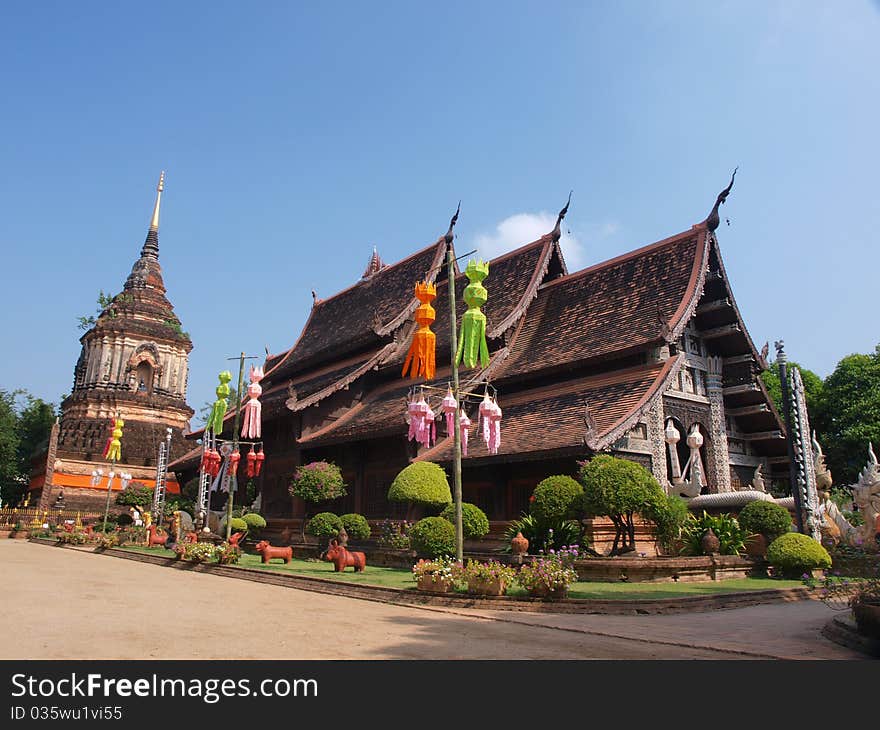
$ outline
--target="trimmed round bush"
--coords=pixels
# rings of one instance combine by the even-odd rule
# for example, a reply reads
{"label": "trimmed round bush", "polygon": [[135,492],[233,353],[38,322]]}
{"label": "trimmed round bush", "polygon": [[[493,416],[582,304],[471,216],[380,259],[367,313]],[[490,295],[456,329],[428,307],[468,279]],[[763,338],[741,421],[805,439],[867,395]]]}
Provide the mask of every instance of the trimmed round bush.
{"label": "trimmed round bush", "polygon": [[246,523],[249,531],[257,531],[265,528],[267,524],[265,519],[257,513],[246,513],[241,519]]}
{"label": "trimmed round bush", "polygon": [[784,575],[799,574],[816,569],[826,569],[831,567],[832,561],[826,549],[818,542],[807,535],[791,532],[776,538],[769,546],[767,552],[767,560],[777,571],[781,571]]}
{"label": "trimmed round bush", "polygon": [[415,462],[403,469],[395,478],[389,490],[387,497],[389,501],[398,502],[405,502],[433,507],[445,506],[453,501],[446,473],[439,465],[431,462]]}
{"label": "trimmed round bush", "polygon": [[366,518],[362,515],[355,513],[349,513],[341,516],[340,519],[349,537],[359,540],[368,540],[371,534],[371,528]]}
{"label": "trimmed round bush", "polygon": [[420,556],[432,558],[455,554],[455,530],[453,525],[447,520],[441,517],[427,517],[417,522],[409,532],[411,546]]}
{"label": "trimmed round bush", "polygon": [[[486,535],[489,531],[489,522],[485,513],[477,506],[471,503],[462,502],[462,525],[463,537],[466,539],[479,539]],[[440,516],[450,522],[454,528],[455,522],[455,503],[449,505],[441,512]]]}
{"label": "trimmed round bush", "polygon": [[240,532],[248,532],[249,530],[247,522],[243,519],[238,517],[233,517],[231,520],[231,533]]}
{"label": "trimmed round bush", "polygon": [[774,502],[761,500],[748,503],[740,512],[738,516],[738,521],[742,527],[751,533],[763,535],[769,543],[789,532],[792,524],[792,518],[787,509]]}
{"label": "trimmed round bush", "polygon": [[335,537],[342,526],[342,521],[336,514],[329,512],[322,512],[317,514],[309,520],[306,530],[309,534],[318,537],[331,538]]}
{"label": "trimmed round bush", "polygon": [[532,495],[531,512],[538,520],[547,523],[555,522],[574,517],[574,512],[578,507],[584,491],[583,487],[572,477],[561,475],[556,475],[545,478],[537,485]]}

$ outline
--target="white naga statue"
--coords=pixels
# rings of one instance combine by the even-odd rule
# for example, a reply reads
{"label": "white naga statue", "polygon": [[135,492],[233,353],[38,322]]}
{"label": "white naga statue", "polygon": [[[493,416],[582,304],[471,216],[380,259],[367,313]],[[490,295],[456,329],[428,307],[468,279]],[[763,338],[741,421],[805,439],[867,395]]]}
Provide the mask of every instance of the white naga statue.
{"label": "white naga statue", "polygon": [[877,548],[876,536],[880,528],[880,466],[870,443],[868,447],[868,462],[860,473],[858,482],[851,487],[854,504],[858,509],[864,520],[861,526],[853,526],[844,516],[831,498],[832,475],[825,464],[824,455],[813,433],[812,442],[817,485],[820,501],[817,515],[820,520],[820,529],[823,542],[832,545],[840,543],[856,547]]}

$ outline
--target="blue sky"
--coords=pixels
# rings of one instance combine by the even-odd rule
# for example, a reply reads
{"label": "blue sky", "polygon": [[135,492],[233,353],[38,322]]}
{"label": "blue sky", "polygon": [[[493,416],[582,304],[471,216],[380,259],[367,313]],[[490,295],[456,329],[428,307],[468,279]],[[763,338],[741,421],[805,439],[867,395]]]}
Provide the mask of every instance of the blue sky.
{"label": "blue sky", "polygon": [[391,263],[442,235],[459,198],[463,202],[456,246],[495,256],[548,230],[570,190],[574,191],[565,241],[570,268],[581,268],[686,229],[704,218],[735,165],[740,169],[717,234],[738,303],[757,346],[784,337],[789,356],[824,376],[848,353],[872,351],[877,342],[878,119],[880,115],[880,9],[876,2],[640,2],[429,3],[5,2],[2,8],[0,150],[0,242],[7,271],[0,299],[7,323],[0,387],[23,388],[51,401],[69,390],[79,347],[76,316],[92,313],[98,289],[119,292],[146,234],[159,170],[167,170],[160,231],[161,258],[170,299],[194,342],[188,400],[196,409],[209,398],[228,356],[283,351],[295,341],[311,307],[311,289],[327,297],[359,279],[374,246]]}

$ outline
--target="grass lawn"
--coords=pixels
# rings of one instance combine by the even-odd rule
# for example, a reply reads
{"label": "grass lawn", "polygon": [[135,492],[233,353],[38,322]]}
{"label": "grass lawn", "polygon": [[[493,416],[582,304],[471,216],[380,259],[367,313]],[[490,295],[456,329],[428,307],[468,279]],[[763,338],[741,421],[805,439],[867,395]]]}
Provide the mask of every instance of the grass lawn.
{"label": "grass lawn", "polygon": [[[690,595],[706,595],[748,591],[799,587],[803,585],[800,581],[763,578],[748,578],[720,581],[665,583],[632,583],[578,582],[569,587],[570,598],[587,599],[626,600],[675,598]],[[290,564],[274,561],[268,565],[262,565],[260,556],[245,553],[237,566],[354,583],[401,589],[415,589],[415,582],[410,572],[402,569],[368,566],[363,573],[355,573],[349,568],[343,573],[335,573],[332,563],[311,561],[294,558]],[[124,546],[125,550],[169,557],[174,554],[160,547]],[[512,586],[506,594],[512,596],[526,596],[526,591],[518,586]]]}

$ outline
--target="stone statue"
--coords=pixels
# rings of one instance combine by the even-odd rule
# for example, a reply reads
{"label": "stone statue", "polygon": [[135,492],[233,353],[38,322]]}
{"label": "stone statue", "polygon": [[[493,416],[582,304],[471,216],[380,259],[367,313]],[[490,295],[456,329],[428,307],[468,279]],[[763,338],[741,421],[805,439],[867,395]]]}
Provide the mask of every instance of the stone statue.
{"label": "stone statue", "polygon": [[861,513],[864,520],[863,525],[857,528],[856,540],[863,548],[876,550],[878,546],[876,536],[880,527],[880,465],[870,443],[868,449],[868,463],[860,473],[858,482],[852,489],[854,502]]}

